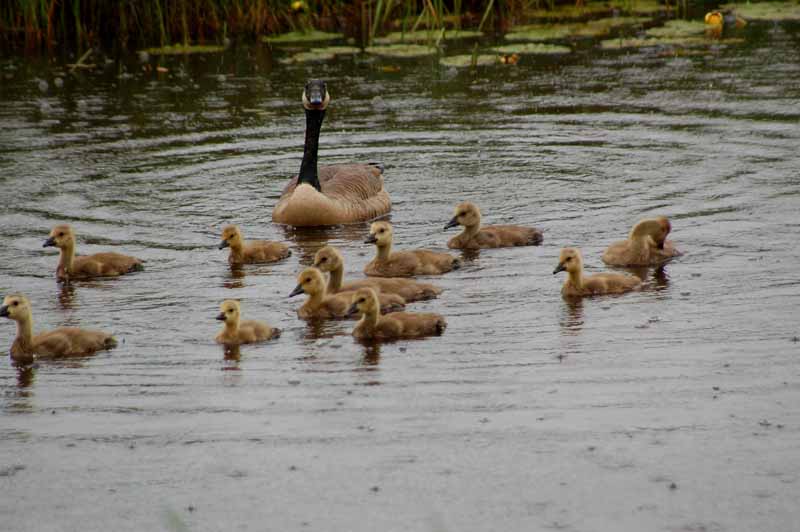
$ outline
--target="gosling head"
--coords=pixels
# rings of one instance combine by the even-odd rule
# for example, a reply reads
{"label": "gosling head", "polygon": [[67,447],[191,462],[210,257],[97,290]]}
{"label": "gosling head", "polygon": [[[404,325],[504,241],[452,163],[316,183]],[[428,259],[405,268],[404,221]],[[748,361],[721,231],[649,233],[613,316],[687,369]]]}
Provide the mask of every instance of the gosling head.
{"label": "gosling head", "polygon": [[651,235],[659,249],[664,249],[665,242],[668,236],[671,231],[671,224],[668,218],[663,216],[661,216],[655,219],[658,222],[659,228],[655,233]]}
{"label": "gosling head", "polygon": [[317,79],[313,79],[308,81],[304,88],[303,95],[303,105],[306,110],[313,111],[324,111],[327,107],[331,99],[325,81]]}
{"label": "gosling head", "polygon": [[370,232],[369,236],[365,241],[365,243],[371,243],[375,244],[379,247],[384,247],[391,244],[393,235],[392,225],[387,222],[374,222],[370,227]]}
{"label": "gosling head", "polygon": [[724,19],[723,14],[719,11],[713,11],[707,13],[704,18],[705,24],[710,25],[719,25],[723,24]]}
{"label": "gosling head", "polygon": [[305,293],[311,296],[320,293],[324,293],[326,287],[325,283],[325,279],[320,271],[315,268],[312,267],[304,269],[297,278],[298,284],[289,295],[289,297],[293,297],[302,293]]}
{"label": "gosling head", "polygon": [[240,315],[240,306],[238,302],[234,300],[225,300],[220,306],[220,313],[216,317],[217,320],[222,321],[229,324],[238,322]]}
{"label": "gosling head", "polygon": [[560,254],[559,262],[556,268],[554,269],[553,274],[556,274],[562,271],[566,271],[569,273],[580,272],[582,268],[582,258],[578,248],[563,248]]}
{"label": "gosling head", "polygon": [[348,314],[356,314],[360,315],[367,314],[380,307],[377,296],[375,292],[372,288],[366,287],[358,290],[354,293],[351,299],[351,306],[349,309]]}
{"label": "gosling head", "polygon": [[0,307],[0,317],[5,317],[12,320],[17,321],[23,320],[30,315],[30,304],[27,298],[21,294],[13,294],[5,297],[2,304]]}
{"label": "gosling head", "polygon": [[459,225],[467,227],[472,227],[480,224],[481,216],[479,208],[471,202],[466,201],[457,205],[455,209],[453,218],[448,222],[444,228],[446,230]]}
{"label": "gosling head", "polygon": [[220,245],[219,243],[218,249],[222,249],[228,247],[233,243],[235,244],[241,242],[242,237],[240,229],[235,225],[228,225],[223,228]]}
{"label": "gosling head", "polygon": [[315,256],[313,265],[321,271],[330,272],[338,269],[343,266],[343,258],[337,249],[331,246],[326,246],[318,250]]}
{"label": "gosling head", "polygon": [[43,247],[55,247],[62,249],[70,246],[74,246],[75,242],[75,236],[71,226],[65,224],[54,227],[49,234],[49,238],[43,243]]}

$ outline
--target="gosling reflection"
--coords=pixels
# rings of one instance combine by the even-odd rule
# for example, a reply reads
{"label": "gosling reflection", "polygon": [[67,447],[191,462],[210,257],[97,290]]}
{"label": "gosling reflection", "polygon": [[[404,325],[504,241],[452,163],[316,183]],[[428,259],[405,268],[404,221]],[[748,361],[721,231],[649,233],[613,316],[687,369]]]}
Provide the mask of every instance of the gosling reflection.
{"label": "gosling reflection", "polygon": [[357,243],[361,246],[365,237],[369,232],[369,223],[356,223],[344,225],[325,227],[296,227],[285,225],[280,226],[286,240],[294,242],[300,265],[307,266],[313,264],[314,256],[318,250],[328,244],[332,240],[343,240]]}
{"label": "gosling reflection", "polygon": [[622,268],[642,280],[644,290],[650,290],[661,291],[669,287],[669,276],[664,265],[654,267],[648,266],[628,267]]}
{"label": "gosling reflection", "polygon": [[577,335],[581,332],[584,322],[584,302],[583,298],[577,297],[564,298],[564,305],[559,324],[562,330],[562,334],[569,336]]}
{"label": "gosling reflection", "polygon": [[359,369],[372,371],[377,370],[380,361],[381,353],[381,343],[372,341],[362,341],[358,342],[363,346],[363,352],[361,364],[361,368]]}
{"label": "gosling reflection", "polygon": [[240,369],[238,364],[241,360],[241,356],[240,345],[229,345],[223,344],[222,346],[224,361],[234,363],[223,366],[223,370],[238,370]]}
{"label": "gosling reflection", "polygon": [[236,265],[232,264],[230,267],[227,278],[223,282],[223,287],[229,289],[238,289],[244,286],[245,271],[242,265]]}
{"label": "gosling reflection", "polygon": [[29,388],[34,383],[38,366],[35,364],[24,364],[14,363],[17,367],[17,387],[21,389]]}
{"label": "gosling reflection", "polygon": [[64,310],[72,310],[76,308],[75,291],[75,286],[71,283],[61,283],[59,286],[58,301],[60,308]]}
{"label": "gosling reflection", "polygon": [[461,252],[462,263],[464,264],[476,261],[480,258],[480,249],[462,249]]}

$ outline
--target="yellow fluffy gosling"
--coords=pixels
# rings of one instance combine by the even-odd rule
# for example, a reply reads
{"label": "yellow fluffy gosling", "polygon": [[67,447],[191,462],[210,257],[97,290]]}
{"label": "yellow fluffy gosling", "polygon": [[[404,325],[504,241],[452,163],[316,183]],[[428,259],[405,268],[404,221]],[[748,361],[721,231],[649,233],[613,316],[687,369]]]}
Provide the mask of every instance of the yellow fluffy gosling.
{"label": "yellow fluffy gosling", "polygon": [[0,308],[0,317],[5,317],[16,322],[17,326],[17,335],[10,349],[11,358],[15,361],[21,363],[29,363],[34,361],[35,355],[39,358],[49,358],[91,355],[100,350],[111,349],[117,345],[116,340],[109,333],[75,328],[61,328],[33,335],[33,320],[30,302],[24,295],[14,294],[5,297]]}
{"label": "yellow fluffy gosling", "polygon": [[277,242],[258,240],[245,241],[238,226],[234,225],[227,225],[223,230],[219,249],[230,247],[230,254],[228,260],[230,264],[242,264],[269,263],[281,260],[290,256],[291,252],[286,244]]}
{"label": "yellow fluffy gosling", "polygon": [[602,260],[609,265],[620,266],[643,266],[658,265],[679,254],[672,244],[666,238],[671,229],[671,225],[666,216],[639,221],[632,229],[627,240],[619,241],[612,244],[603,253]]}
{"label": "yellow fluffy gosling", "polygon": [[466,201],[457,205],[453,217],[444,228],[445,230],[460,225],[464,227],[462,232],[448,241],[448,247],[452,249],[468,249],[473,250],[477,249],[537,245],[543,241],[542,232],[535,228],[512,225],[503,225],[481,226],[481,214],[479,208],[473,203]]}
{"label": "yellow fluffy gosling", "polygon": [[56,275],[59,280],[82,279],[96,277],[110,277],[122,275],[130,272],[143,270],[142,260],[133,257],[113,252],[107,252],[81,256],[75,256],[76,237],[71,226],[65,224],[54,227],[51,231],[48,239],[44,242],[43,247],[57,247],[60,251],[60,255]]}
{"label": "yellow fluffy gosling", "polygon": [[217,343],[229,345],[250,344],[274,339],[279,337],[281,333],[279,329],[271,327],[267,324],[263,322],[252,320],[240,320],[241,312],[239,303],[234,300],[225,300],[220,307],[220,312],[215,319],[224,322],[224,328],[215,338]]}
{"label": "yellow fluffy gosling", "polygon": [[377,295],[372,288],[366,287],[358,290],[352,294],[351,303],[351,311],[359,313],[362,317],[354,329],[352,335],[359,339],[370,340],[390,340],[404,338],[417,338],[442,334],[446,327],[446,321],[441,315],[433,313],[421,313],[399,312],[381,316],[378,311],[379,307]]}
{"label": "yellow fluffy gosling", "polygon": [[377,253],[376,257],[366,265],[364,271],[366,275],[380,277],[406,277],[418,275],[435,275],[445,273],[460,267],[460,260],[446,253],[442,253],[425,250],[412,250],[395,252],[391,252],[393,232],[391,224],[384,222],[374,222],[370,228],[370,234],[365,243],[372,243],[376,245]]}
{"label": "yellow fluffy gosling", "polygon": [[581,252],[576,248],[563,248],[560,254],[559,262],[552,274],[556,274],[562,271],[568,271],[568,276],[562,288],[562,295],[566,297],[574,297],[622,293],[641,288],[641,280],[635,276],[613,273],[603,273],[584,276]]}

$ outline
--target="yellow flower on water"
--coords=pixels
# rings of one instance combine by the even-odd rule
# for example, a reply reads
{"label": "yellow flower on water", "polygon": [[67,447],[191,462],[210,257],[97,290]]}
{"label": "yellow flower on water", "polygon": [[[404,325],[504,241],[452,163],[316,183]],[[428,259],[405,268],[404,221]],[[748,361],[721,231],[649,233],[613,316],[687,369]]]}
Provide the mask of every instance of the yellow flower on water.
{"label": "yellow flower on water", "polygon": [[306,3],[301,0],[297,0],[291,3],[291,9],[294,11],[302,11],[306,9]]}

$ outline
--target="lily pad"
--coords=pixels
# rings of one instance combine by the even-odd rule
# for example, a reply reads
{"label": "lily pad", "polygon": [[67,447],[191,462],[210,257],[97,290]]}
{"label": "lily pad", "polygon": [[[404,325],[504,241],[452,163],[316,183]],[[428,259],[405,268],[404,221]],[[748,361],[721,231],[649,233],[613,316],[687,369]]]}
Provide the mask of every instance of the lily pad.
{"label": "lily pad", "polygon": [[331,61],[340,55],[354,55],[361,52],[361,48],[346,46],[334,46],[323,48],[314,48],[308,51],[300,52],[280,61],[285,64],[319,62]]}
{"label": "lily pad", "polygon": [[473,64],[473,55],[468,54],[445,57],[440,58],[440,64],[447,67],[464,68],[474,66],[484,66],[498,64],[500,59],[495,55],[482,54],[474,57],[475,61]]}
{"label": "lily pad", "polygon": [[554,54],[571,53],[572,49],[567,46],[536,43],[519,43],[492,48],[493,51],[502,54]]}
{"label": "lily pad", "polygon": [[429,56],[437,53],[437,48],[415,44],[394,44],[396,45],[376,46],[365,48],[366,53],[384,57],[401,58],[413,58]]}
{"label": "lily pad", "polygon": [[584,24],[575,25],[573,29],[572,36],[581,37],[599,37],[607,34],[614,30],[628,26],[637,26],[653,20],[647,17],[609,17],[590,21]]}
{"label": "lily pad", "polygon": [[616,0],[611,2],[610,1],[610,6],[615,9],[627,13],[631,13],[639,15],[654,15],[666,11],[667,9],[666,5],[655,0],[635,0],[631,1],[627,0]]}
{"label": "lily pad", "polygon": [[481,37],[482,33],[477,31],[463,30],[433,30],[418,30],[406,32],[392,32],[385,36],[374,39],[374,43],[379,45],[388,44],[438,42],[440,40],[455,40]]}
{"label": "lily pad", "polygon": [[538,9],[527,11],[525,15],[534,19],[571,21],[584,20],[588,18],[617,11],[618,12],[650,15],[666,11],[666,6],[657,2],[657,0],[613,0],[609,2],[589,2],[582,6],[572,5],[566,5],[558,6],[553,9]]}
{"label": "lily pad", "polygon": [[316,42],[336,40],[345,38],[343,34],[325,32],[316,30],[312,30],[307,32],[291,32],[277,35],[263,36],[262,41],[266,43],[275,44],[293,44],[311,42]]}
{"label": "lily pad", "polygon": [[141,51],[146,52],[152,55],[178,55],[189,54],[212,53],[217,53],[225,50],[225,46],[215,45],[187,45],[177,44],[168,46],[148,48]]}
{"label": "lily pad", "polygon": [[670,37],[638,39],[615,39],[605,40],[601,42],[601,49],[614,50],[628,48],[661,47],[698,47],[721,44],[725,45],[740,44],[745,40],[740,38],[723,39],[723,40],[707,38],[702,36],[692,36],[688,37]]}
{"label": "lily pad", "polygon": [[543,41],[555,39],[563,39],[569,37],[573,31],[572,25],[562,24],[551,24],[543,25],[530,25],[518,27],[504,36],[506,40],[515,42],[524,41]]}
{"label": "lily pad", "polygon": [[514,42],[530,41],[534,42],[581,37],[600,37],[609,33],[614,30],[628,26],[637,26],[653,20],[647,17],[608,17],[581,23],[536,25],[522,26],[505,35],[506,40]]}
{"label": "lily pad", "polygon": [[800,3],[796,2],[763,2],[751,3],[734,3],[721,5],[721,8],[727,10],[733,10],[739,15],[746,19],[755,20],[777,21],[788,20],[800,20]]}
{"label": "lily pad", "polygon": [[649,37],[662,38],[680,38],[701,36],[705,33],[706,27],[705,23],[701,21],[670,20],[664,26],[647,29],[646,33]]}

